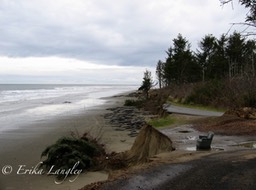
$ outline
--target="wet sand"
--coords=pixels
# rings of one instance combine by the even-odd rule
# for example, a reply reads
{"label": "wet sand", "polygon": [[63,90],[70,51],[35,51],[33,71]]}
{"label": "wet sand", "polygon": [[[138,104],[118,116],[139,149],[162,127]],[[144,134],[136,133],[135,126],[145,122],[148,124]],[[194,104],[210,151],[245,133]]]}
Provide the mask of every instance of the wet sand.
{"label": "wet sand", "polygon": [[[65,190],[76,190],[90,183],[97,181],[106,180],[109,175],[105,172],[87,172],[80,174],[74,182],[68,182],[69,178],[59,185],[56,185],[55,180],[55,176],[51,176],[43,175],[39,172],[33,172],[33,169],[39,164],[41,160],[40,156],[42,151],[49,145],[55,142],[59,138],[63,136],[69,136],[72,134],[79,136],[87,132],[94,136],[99,137],[102,143],[106,144],[106,148],[109,152],[114,151],[118,152],[128,150],[132,145],[134,138],[128,136],[128,131],[115,131],[112,127],[107,124],[102,116],[108,112],[105,108],[116,107],[122,105],[126,97],[122,96],[107,98],[107,103],[100,106],[91,108],[77,115],[66,117],[59,117],[52,120],[47,120],[47,117],[30,126],[23,127],[22,129],[5,132],[0,135],[0,190],[12,190],[16,189],[25,190],[43,190],[47,189],[52,190],[56,190],[60,189]],[[28,170],[26,174],[24,170]]]}

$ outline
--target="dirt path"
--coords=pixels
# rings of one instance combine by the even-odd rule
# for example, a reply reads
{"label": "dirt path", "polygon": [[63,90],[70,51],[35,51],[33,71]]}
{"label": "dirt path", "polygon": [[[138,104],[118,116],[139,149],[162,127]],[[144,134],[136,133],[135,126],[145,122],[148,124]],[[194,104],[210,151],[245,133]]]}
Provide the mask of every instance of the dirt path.
{"label": "dirt path", "polygon": [[188,108],[172,105],[170,105],[165,108],[166,109],[168,113],[174,113],[190,115],[205,116],[219,116],[223,115],[223,112],[219,112],[203,110]]}

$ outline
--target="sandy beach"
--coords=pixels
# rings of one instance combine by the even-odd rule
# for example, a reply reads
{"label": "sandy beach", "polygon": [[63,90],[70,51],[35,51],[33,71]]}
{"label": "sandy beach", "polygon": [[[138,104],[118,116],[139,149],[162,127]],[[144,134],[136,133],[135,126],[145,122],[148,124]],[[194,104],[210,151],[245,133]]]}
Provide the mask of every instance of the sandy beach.
{"label": "sandy beach", "polygon": [[75,181],[71,183],[68,179],[57,186],[55,182],[56,180],[55,176],[49,176],[34,172],[33,171],[41,161],[40,155],[45,148],[53,143],[60,137],[74,135],[80,136],[86,132],[88,132],[92,135],[100,138],[102,143],[106,144],[106,150],[110,152],[114,151],[118,152],[128,150],[132,145],[135,138],[129,137],[127,131],[116,131],[104,121],[103,115],[108,112],[106,108],[116,107],[123,104],[126,97],[122,96],[117,96],[108,98],[107,101],[104,105],[93,107],[77,115],[68,117],[59,117],[49,120],[45,119],[39,121],[35,124],[24,128],[5,132],[0,134],[0,145],[1,143],[0,156],[1,161],[0,164],[1,171],[0,176],[0,190],[12,190],[16,189],[25,190],[43,190],[47,189],[52,190],[72,190],[76,190],[88,184],[96,181],[105,180],[109,177],[106,172],[85,172],[79,175]]}

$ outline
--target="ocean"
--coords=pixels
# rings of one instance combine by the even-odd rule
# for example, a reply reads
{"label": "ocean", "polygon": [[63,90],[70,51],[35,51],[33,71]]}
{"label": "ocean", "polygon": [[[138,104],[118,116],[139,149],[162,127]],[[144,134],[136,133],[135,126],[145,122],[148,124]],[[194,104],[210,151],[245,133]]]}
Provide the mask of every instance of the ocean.
{"label": "ocean", "polygon": [[49,120],[59,116],[71,115],[81,113],[79,112],[90,110],[92,107],[101,105],[108,101],[103,97],[109,97],[121,93],[136,90],[138,86],[126,85],[73,85],[41,84],[0,84],[0,132],[23,128],[21,126],[29,125],[41,120]]}

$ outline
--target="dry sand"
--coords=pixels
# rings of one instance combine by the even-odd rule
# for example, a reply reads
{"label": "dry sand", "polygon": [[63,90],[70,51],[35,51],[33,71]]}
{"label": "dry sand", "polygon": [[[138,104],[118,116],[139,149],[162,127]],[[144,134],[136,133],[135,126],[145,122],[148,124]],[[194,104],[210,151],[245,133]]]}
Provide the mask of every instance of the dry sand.
{"label": "dry sand", "polygon": [[[94,136],[100,137],[102,143],[106,144],[106,148],[109,152],[114,151],[118,152],[128,150],[132,145],[135,138],[129,137],[127,131],[116,131],[106,123],[102,116],[107,112],[106,108],[120,106],[127,97],[121,96],[108,98],[107,104],[87,110],[79,115],[60,118],[48,121],[46,117],[44,121],[39,121],[36,125],[24,127],[23,129],[6,132],[0,135],[0,190],[46,190],[44,189],[53,190],[76,190],[90,183],[97,181],[106,180],[109,175],[105,172],[87,172],[80,174],[74,182],[69,182],[69,178],[61,184],[57,185],[55,183],[55,176],[41,175],[39,171],[38,173],[32,171],[41,160],[40,156],[42,151],[49,145],[53,143],[59,138],[63,136],[68,136],[72,133],[77,135],[81,135],[86,132],[90,132]],[[28,173],[24,174],[24,170],[19,170],[19,168],[30,170],[30,174]],[[4,175],[5,172],[11,172],[9,175]]]}

